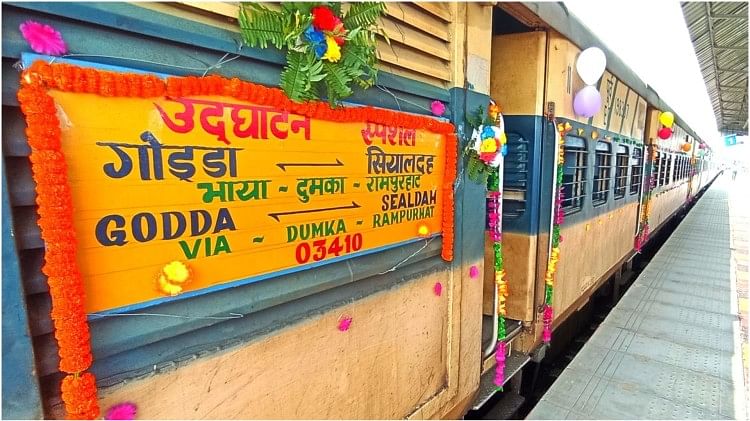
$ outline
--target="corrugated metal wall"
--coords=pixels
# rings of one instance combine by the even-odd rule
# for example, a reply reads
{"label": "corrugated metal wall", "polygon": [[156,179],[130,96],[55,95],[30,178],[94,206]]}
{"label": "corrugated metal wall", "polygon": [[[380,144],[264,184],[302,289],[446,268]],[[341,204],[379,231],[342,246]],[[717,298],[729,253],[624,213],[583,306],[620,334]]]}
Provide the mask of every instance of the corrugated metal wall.
{"label": "corrugated metal wall", "polygon": [[[38,229],[34,187],[28,157],[30,152],[24,133],[25,125],[15,97],[18,85],[17,70],[13,67],[27,47],[17,28],[21,22],[30,19],[53,25],[62,33],[73,53],[81,55],[79,59],[172,74],[201,74],[200,63],[214,64],[227,52],[236,52],[238,37],[231,18],[220,16],[237,6],[213,4],[209,15],[199,19],[196,4],[181,6],[188,15],[176,12],[178,6],[112,3],[3,3],[3,158],[10,202],[10,213],[2,223],[13,223],[22,279],[2,279],[23,284],[38,378],[47,416],[59,415],[59,381],[57,348],[49,315],[50,299],[45,276],[41,272],[44,248]],[[168,314],[173,316],[109,317],[91,321],[92,345],[95,361],[92,369],[102,388],[130,379],[168,369],[207,354],[257,338],[312,315],[407,281],[421,273],[443,271],[447,266],[440,258],[441,241],[434,241],[419,252],[423,243],[413,244],[324,266],[320,268],[149,308],[147,312]],[[450,16],[447,6],[436,4],[390,4],[386,25],[393,47],[381,46],[383,69],[394,73],[381,72],[379,84],[408,102],[399,101],[375,88],[354,94],[352,101],[411,112],[425,113],[434,98],[450,104],[449,37]],[[244,47],[238,54],[242,57],[223,66],[214,73],[276,86],[283,59],[281,52],[255,50]],[[413,257],[397,271],[382,275],[385,270],[415,253]],[[242,314],[242,318],[222,319],[200,318],[226,316],[231,313]],[[34,417],[33,412],[14,414],[20,417]],[[392,74],[413,75],[412,80]],[[431,47],[421,53],[419,45]],[[227,25],[219,25],[217,19],[224,19]],[[22,380],[7,379],[22,386]],[[165,7],[176,11],[164,14]],[[431,64],[415,67],[416,62]],[[209,25],[204,19],[215,19]]]}
{"label": "corrugated metal wall", "polygon": [[[451,79],[451,70],[450,65],[452,58],[451,41],[453,17],[457,8],[456,3],[394,2],[387,4],[386,15],[379,24],[390,41],[390,46],[385,41],[385,37],[378,36],[378,51],[381,70],[412,79],[447,88]],[[170,14],[237,31],[237,21],[239,2],[178,2],[176,3],[139,3],[140,6]],[[275,3],[266,3],[271,7],[275,7]]]}

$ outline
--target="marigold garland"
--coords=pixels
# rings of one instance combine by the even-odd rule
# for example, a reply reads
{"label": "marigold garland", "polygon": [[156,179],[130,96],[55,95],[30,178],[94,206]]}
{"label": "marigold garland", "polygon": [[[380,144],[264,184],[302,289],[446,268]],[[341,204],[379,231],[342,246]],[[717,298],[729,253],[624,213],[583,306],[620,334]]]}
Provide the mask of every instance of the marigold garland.
{"label": "marigold garland", "polygon": [[544,343],[548,343],[551,341],[552,329],[552,325],[554,317],[553,302],[554,282],[558,264],[560,257],[560,244],[562,240],[560,233],[560,227],[564,220],[564,213],[562,209],[562,202],[564,197],[563,192],[564,156],[564,140],[567,133],[572,130],[572,126],[568,123],[562,124],[556,124],[557,130],[556,135],[558,146],[558,155],[557,170],[555,182],[555,199],[554,203],[555,209],[551,235],[551,250],[548,261],[545,277],[545,290],[543,310],[543,329],[542,338]]}
{"label": "marigold garland", "polygon": [[643,185],[644,191],[641,210],[641,217],[637,233],[635,237],[635,242],[634,247],[637,253],[641,253],[643,245],[648,241],[650,233],[649,219],[650,213],[652,194],[656,186],[656,181],[653,164],[656,158],[657,150],[656,146],[652,144],[651,148],[650,159],[646,161],[646,167],[644,172],[648,175],[644,179]]}
{"label": "marigold garland", "polygon": [[446,163],[443,190],[444,195],[442,228],[443,234],[442,257],[449,262],[453,259],[454,219],[454,183],[456,175],[457,143],[453,124],[426,117],[370,107],[332,108],[325,102],[294,103],[279,89],[253,84],[236,78],[228,79],[214,75],[203,77],[170,77],[164,80],[149,74],[124,74],[60,63],[52,64],[38,60],[22,73],[18,99],[27,123],[26,135],[32,151],[30,157],[36,189],[41,235],[46,247],[43,273],[48,276],[52,306],[51,315],[59,348],[60,370],[68,374],[62,381],[62,397],[69,418],[90,419],[99,416],[95,377],[86,371],[92,363],[89,329],[84,308],[85,292],[76,260],[77,242],[73,226],[73,208],[65,158],[61,148],[61,131],[54,99],[47,93],[49,89],[114,97],[149,98],[167,96],[221,95],[268,106],[272,106],[313,118],[337,122],[370,122],[413,129],[422,129],[445,135]]}
{"label": "marigold garland", "polygon": [[54,100],[47,94],[44,76],[55,78],[59,84],[68,86],[67,80],[46,67],[42,76],[31,70],[23,73],[18,95],[19,103],[28,123],[27,138],[32,151],[30,158],[33,176],[37,186],[37,199],[41,236],[46,245],[45,260],[42,271],[48,278],[52,303],[51,317],[55,327],[54,335],[58,343],[59,369],[68,374],[62,381],[61,389],[68,419],[95,419],[99,414],[95,377],[86,371],[92,363],[89,330],[84,307],[85,295],[81,276],[76,263],[77,244],[73,224],[72,198],[68,182],[65,159],[61,149],[61,133]]}
{"label": "marigold garland", "polygon": [[491,169],[488,181],[489,199],[487,206],[487,213],[490,236],[493,242],[493,248],[495,279],[497,294],[497,313],[498,317],[497,342],[495,356],[496,362],[494,383],[497,389],[502,391],[505,380],[505,365],[507,348],[506,339],[506,303],[509,293],[508,284],[505,278],[504,262],[502,248],[501,214],[502,210],[501,202],[502,196],[500,182],[499,168],[495,167]]}

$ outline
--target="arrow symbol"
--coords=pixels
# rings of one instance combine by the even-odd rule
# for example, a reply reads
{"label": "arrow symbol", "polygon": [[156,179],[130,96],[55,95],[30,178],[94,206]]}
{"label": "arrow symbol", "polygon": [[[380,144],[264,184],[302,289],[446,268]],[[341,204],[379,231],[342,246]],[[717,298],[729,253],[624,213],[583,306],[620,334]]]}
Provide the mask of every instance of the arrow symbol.
{"label": "arrow symbol", "polygon": [[347,209],[360,208],[361,206],[352,200],[351,205],[334,207],[317,209],[313,209],[296,211],[283,212],[273,213],[269,213],[268,216],[273,217],[276,221],[280,221],[279,216],[283,216],[288,215],[310,213],[321,212],[334,210]]}
{"label": "arrow symbol", "polygon": [[275,164],[284,171],[286,171],[286,167],[328,167],[343,166],[344,164],[338,159],[336,159],[336,163],[281,163]]}

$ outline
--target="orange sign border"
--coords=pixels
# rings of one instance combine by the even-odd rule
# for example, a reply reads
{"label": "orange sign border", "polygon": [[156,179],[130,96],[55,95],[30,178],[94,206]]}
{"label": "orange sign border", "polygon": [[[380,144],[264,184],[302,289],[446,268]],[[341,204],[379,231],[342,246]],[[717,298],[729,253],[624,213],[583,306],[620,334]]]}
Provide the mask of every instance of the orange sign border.
{"label": "orange sign border", "polygon": [[156,98],[165,96],[178,97],[197,95],[221,95],[281,109],[308,117],[337,122],[367,122],[425,130],[446,136],[446,166],[442,189],[445,203],[442,218],[442,258],[452,262],[454,231],[454,185],[457,163],[457,141],[453,124],[426,117],[366,106],[332,108],[326,103],[318,101],[294,103],[278,88],[269,88],[235,78],[229,79],[214,75],[203,77],[168,77],[166,81],[152,74],[121,73],[61,63],[51,64],[39,59],[22,73],[18,97],[27,125],[27,139],[32,151],[30,157],[36,189],[41,236],[46,245],[43,272],[48,276],[56,338],[59,346],[60,370],[68,374],[62,381],[64,402],[68,415],[77,418],[97,418],[99,413],[94,375],[87,372],[92,362],[89,328],[83,303],[85,292],[76,260],[77,247],[73,223],[72,199],[65,158],[61,146],[61,132],[54,101],[47,90],[93,94],[109,97]]}

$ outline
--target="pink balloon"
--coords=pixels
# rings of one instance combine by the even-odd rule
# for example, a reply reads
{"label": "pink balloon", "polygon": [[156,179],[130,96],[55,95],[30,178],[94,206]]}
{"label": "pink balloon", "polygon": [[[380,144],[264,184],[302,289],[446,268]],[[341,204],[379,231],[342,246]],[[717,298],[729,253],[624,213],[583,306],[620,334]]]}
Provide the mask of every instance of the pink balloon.
{"label": "pink balloon", "polygon": [[580,90],[575,96],[573,105],[575,113],[579,116],[590,117],[594,116],[599,110],[601,106],[601,97],[596,87],[589,85]]}

